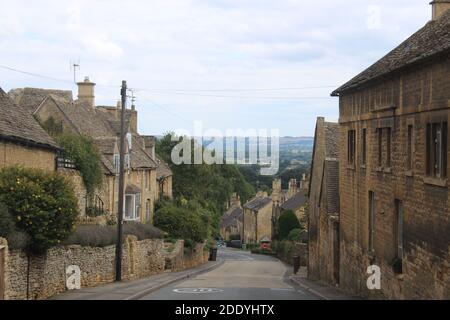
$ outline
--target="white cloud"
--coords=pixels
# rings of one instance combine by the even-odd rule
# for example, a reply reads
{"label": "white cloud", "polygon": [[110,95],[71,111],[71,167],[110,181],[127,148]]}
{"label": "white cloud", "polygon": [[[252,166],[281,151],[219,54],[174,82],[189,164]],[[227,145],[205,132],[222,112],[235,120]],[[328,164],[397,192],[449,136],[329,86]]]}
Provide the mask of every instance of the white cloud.
{"label": "white cloud", "polygon": [[[300,87],[341,84],[383,55],[426,22],[431,15],[431,9],[421,0],[374,0],[369,3],[357,0],[239,0],[130,0],[125,3],[115,0],[27,1],[23,0],[9,1],[0,0],[0,62],[21,69],[67,79],[74,77],[69,68],[69,60],[81,60],[80,77],[88,75],[99,84],[97,102],[104,104],[114,104],[118,98],[118,90],[100,84],[119,84],[125,78],[132,87],[147,89],[176,89],[189,90]],[[138,92],[138,106],[142,111],[142,129],[147,133],[160,133],[179,127],[188,120],[199,119],[214,127],[280,128],[285,135],[312,135],[316,115],[323,115],[337,120],[337,101],[332,99],[318,99],[293,101],[281,100],[230,99],[214,97],[166,94],[150,90]],[[0,69],[1,86],[6,89],[19,86],[62,87],[71,89],[70,85],[11,73]],[[228,92],[223,95],[244,96],[316,96],[327,97],[332,88],[326,89],[276,92]],[[170,110],[165,111],[144,100],[143,94]],[[172,113],[182,114],[183,121]]]}

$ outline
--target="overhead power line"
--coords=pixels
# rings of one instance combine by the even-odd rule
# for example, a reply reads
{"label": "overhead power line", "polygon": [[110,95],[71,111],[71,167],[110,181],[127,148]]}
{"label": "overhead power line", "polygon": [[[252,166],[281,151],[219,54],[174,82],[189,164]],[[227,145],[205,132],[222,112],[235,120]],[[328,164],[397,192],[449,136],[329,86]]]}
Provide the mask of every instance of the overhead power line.
{"label": "overhead power line", "polygon": [[[217,94],[212,94],[215,92],[225,92],[229,93],[234,92],[265,92],[303,90],[334,88],[338,86],[326,85],[328,86],[313,86],[297,87],[275,88],[260,88],[238,89],[189,89],[183,90],[175,89],[135,88],[136,91],[143,91],[151,93],[154,95],[176,95],[191,96],[215,98],[247,99],[256,100],[305,100],[328,99],[332,98],[328,96],[309,96],[305,97],[299,96],[251,96],[239,95]],[[32,72],[22,70],[4,65],[0,65],[0,68],[10,71],[26,75],[50,80],[69,84],[73,84],[72,80],[59,78]],[[118,88],[121,86],[115,85],[97,83],[97,86],[111,88]],[[211,91],[211,95],[207,93]]]}

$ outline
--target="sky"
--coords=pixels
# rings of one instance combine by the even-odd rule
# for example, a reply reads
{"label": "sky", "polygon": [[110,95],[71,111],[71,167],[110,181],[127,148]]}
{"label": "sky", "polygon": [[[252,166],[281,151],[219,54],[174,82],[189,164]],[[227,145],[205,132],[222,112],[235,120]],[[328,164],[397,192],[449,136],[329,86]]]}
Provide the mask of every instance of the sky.
{"label": "sky", "polygon": [[[10,1],[0,0],[0,87],[7,92],[12,88],[31,87],[73,90],[77,94],[72,63],[80,63],[80,69],[76,73],[76,80],[80,81],[86,76],[96,83],[96,100],[98,105],[115,105],[120,98],[119,86],[124,79],[134,91],[139,118],[139,129],[142,134],[160,134],[181,129],[193,131],[194,121],[202,121],[204,129],[215,129],[223,132],[234,129],[279,129],[282,136],[313,136],[317,116],[323,116],[330,121],[338,121],[338,99],[330,97],[330,92],[375,62],[430,20],[431,14],[430,0],[320,0],[128,0]],[[28,74],[13,71],[8,68],[24,71]]]}

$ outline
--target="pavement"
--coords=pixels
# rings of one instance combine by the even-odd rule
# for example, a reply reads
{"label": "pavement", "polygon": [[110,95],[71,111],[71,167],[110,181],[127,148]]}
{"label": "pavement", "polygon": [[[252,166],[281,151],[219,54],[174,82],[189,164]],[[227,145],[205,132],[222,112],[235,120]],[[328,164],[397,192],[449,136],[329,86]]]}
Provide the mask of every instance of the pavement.
{"label": "pavement", "polygon": [[95,287],[82,289],[80,290],[68,291],[52,298],[51,300],[137,300],[151,292],[158,290],[173,283],[194,277],[202,273],[207,272],[221,265],[223,262],[221,259],[216,262],[209,262],[201,267],[180,272],[168,272],[150,277],[132,281],[125,281],[118,283],[112,283]]}
{"label": "pavement", "polygon": [[306,268],[302,268],[297,275],[292,275],[289,277],[291,281],[295,283],[306,291],[314,295],[322,300],[362,300],[362,298],[357,296],[353,296],[348,294],[336,287],[334,287],[315,281],[311,280],[307,278],[307,273]]}
{"label": "pavement", "polygon": [[113,283],[97,287],[67,292],[57,296],[52,300],[227,300],[231,301],[244,300],[278,301],[283,300],[352,300],[357,298],[346,295],[337,289],[307,279],[304,270],[297,275],[292,275],[292,268],[274,257],[262,255],[254,255],[248,252],[234,249],[221,248],[218,253],[218,261],[209,263],[198,268],[175,273],[166,273],[134,281],[118,283]]}

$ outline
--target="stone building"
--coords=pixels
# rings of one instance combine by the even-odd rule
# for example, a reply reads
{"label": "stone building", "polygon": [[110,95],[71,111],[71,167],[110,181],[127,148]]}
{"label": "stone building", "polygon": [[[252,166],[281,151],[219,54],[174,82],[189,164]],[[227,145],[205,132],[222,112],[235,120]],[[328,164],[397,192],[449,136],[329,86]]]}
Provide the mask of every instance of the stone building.
{"label": "stone building", "polygon": [[43,130],[35,119],[21,107],[17,105],[8,97],[4,91],[0,88],[0,168],[9,166],[18,165],[31,168],[36,168],[51,171],[56,171],[56,158],[61,149],[52,138]]}
{"label": "stone building", "polygon": [[244,212],[243,217],[243,225],[242,236],[241,238],[245,244],[258,244],[260,240],[266,237],[272,240],[273,232],[273,200],[265,193],[259,193],[256,197],[249,201],[243,207]]}
{"label": "stone building", "polygon": [[243,211],[240,199],[238,195],[234,195],[231,201],[230,205],[228,209],[223,216],[221,224],[220,231],[221,236],[225,241],[241,239],[242,230],[243,226]]}
{"label": "stone building", "polygon": [[[84,82],[78,83],[78,100],[73,100],[71,92],[28,88],[12,90],[9,95],[43,124],[49,121],[60,125],[62,131],[74,134],[85,135],[92,137],[96,146],[100,153],[102,165],[105,176],[102,187],[93,195],[89,195],[93,202],[89,205],[100,206],[114,217],[118,210],[118,185],[120,137],[120,120],[121,106],[119,102],[116,107],[95,105],[95,85],[86,78]],[[137,112],[133,105],[126,113],[126,128],[128,133],[126,142],[125,209],[125,220],[147,222],[153,220],[155,202],[164,195],[172,198],[172,174],[168,166],[156,157],[154,137],[141,136],[138,132],[137,125]]]}
{"label": "stone building", "polygon": [[289,199],[280,206],[280,216],[284,212],[290,210],[294,212],[297,217],[299,221],[303,226],[307,226],[308,220],[307,222],[306,207],[308,200],[306,196],[303,192],[297,192],[293,197]]}
{"label": "stone building", "polygon": [[313,155],[309,188],[309,224],[308,228],[309,236],[309,252],[308,275],[312,280],[318,280],[332,284],[337,284],[339,280],[339,174],[339,124],[335,123],[325,122],[324,118],[320,117],[317,121],[315,133]]}
{"label": "stone building", "polygon": [[[374,298],[450,299],[450,217],[449,206],[450,196],[448,180],[449,165],[448,130],[450,98],[450,1],[437,0],[432,2],[433,18],[421,29],[379,61],[335,91],[332,96],[339,96],[341,133],[340,142],[340,223],[340,284],[343,289]],[[381,268],[381,290],[368,290],[366,283],[368,266],[376,265]]]}

